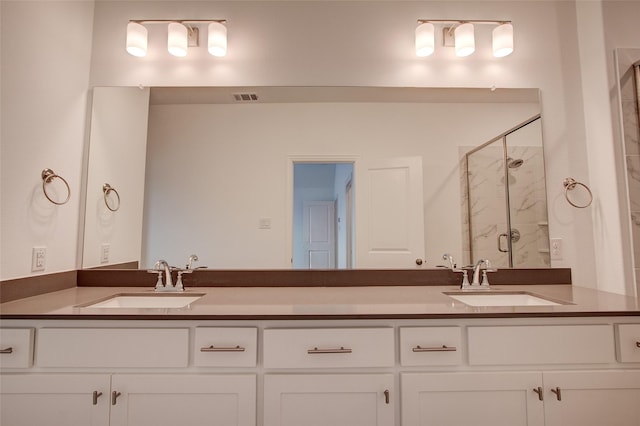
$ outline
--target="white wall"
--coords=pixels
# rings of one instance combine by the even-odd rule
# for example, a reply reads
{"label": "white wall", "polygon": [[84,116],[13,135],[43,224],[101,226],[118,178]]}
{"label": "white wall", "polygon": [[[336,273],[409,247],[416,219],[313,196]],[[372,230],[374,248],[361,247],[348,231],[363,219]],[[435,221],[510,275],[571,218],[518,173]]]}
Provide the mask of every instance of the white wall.
{"label": "white wall", "polygon": [[[289,156],[353,156],[364,159],[419,156],[423,158],[425,233],[427,266],[440,265],[442,253],[447,252],[462,260],[461,201],[458,164],[458,145],[475,146],[487,141],[537,113],[540,105],[532,104],[364,103],[305,103],[297,104],[155,105],[150,108],[145,209],[145,263],[149,265],[161,258],[179,266],[191,252],[199,254],[200,264],[215,268],[290,268],[286,229]],[[261,217],[272,218],[272,228],[268,230],[257,229]],[[457,125],[458,117],[465,117],[467,126]],[[355,181],[356,197],[359,185]]]}
{"label": "white wall", "polygon": [[[2,104],[1,155],[1,231],[0,280],[31,275],[32,246],[43,246],[47,247],[46,270],[37,274],[72,270],[77,268],[76,260],[80,202],[81,175],[90,63],[93,10],[93,2],[46,2],[1,1]],[[71,197],[67,204],[56,206],[47,201],[43,195],[40,174],[44,168],[50,168],[67,180],[71,189]],[[61,197],[65,195],[59,185],[52,185],[52,191],[58,191]]]}

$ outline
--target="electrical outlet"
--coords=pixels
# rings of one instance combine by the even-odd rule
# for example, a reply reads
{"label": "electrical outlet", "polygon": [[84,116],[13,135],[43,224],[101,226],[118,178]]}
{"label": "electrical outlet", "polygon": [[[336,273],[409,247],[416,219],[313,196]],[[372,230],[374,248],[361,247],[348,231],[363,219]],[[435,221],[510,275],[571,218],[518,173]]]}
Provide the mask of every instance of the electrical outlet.
{"label": "electrical outlet", "polygon": [[550,256],[551,260],[562,260],[563,258],[563,242],[561,238],[554,238],[550,239]]}
{"label": "electrical outlet", "polygon": [[109,261],[110,248],[110,244],[106,243],[101,245],[100,250],[100,262],[103,263],[108,263]]}
{"label": "electrical outlet", "polygon": [[32,247],[32,264],[31,268],[32,272],[40,271],[44,271],[46,266],[46,247]]}

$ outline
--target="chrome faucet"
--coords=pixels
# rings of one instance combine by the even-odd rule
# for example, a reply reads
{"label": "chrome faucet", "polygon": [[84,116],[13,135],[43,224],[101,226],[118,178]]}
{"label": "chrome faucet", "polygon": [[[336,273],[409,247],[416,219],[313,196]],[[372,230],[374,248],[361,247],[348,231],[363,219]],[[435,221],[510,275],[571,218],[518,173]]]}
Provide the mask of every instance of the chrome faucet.
{"label": "chrome faucet", "polygon": [[[158,274],[158,279],[155,287],[155,291],[179,291],[173,286],[172,277],[172,269],[169,265],[166,260],[158,260],[154,265],[153,269],[147,272]],[[164,271],[165,277],[165,284],[162,283],[162,275]]]}
{"label": "chrome faucet", "polygon": [[[481,289],[489,289],[489,282],[487,276],[487,272],[495,272],[495,269],[490,269],[490,264],[489,260],[485,259],[480,259],[473,268],[473,276],[471,286],[477,286]],[[482,270],[482,282],[480,282],[480,274]],[[482,264],[486,265],[484,269],[482,269]]]}
{"label": "chrome faucet", "polygon": [[187,263],[185,268],[186,270],[190,270],[193,269],[192,266],[193,262],[199,260],[197,255],[193,254],[191,255],[190,255]]}
{"label": "chrome faucet", "polygon": [[445,253],[442,258],[444,259],[442,260],[447,260],[449,263],[450,269],[452,270],[456,269],[456,265],[453,257],[451,254]]}

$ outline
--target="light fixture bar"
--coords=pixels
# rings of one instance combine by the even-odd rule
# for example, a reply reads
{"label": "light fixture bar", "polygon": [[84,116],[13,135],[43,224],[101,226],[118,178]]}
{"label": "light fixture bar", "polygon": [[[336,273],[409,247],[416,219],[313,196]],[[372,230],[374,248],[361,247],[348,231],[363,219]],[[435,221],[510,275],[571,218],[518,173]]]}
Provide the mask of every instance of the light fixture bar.
{"label": "light fixture bar", "polygon": [[420,57],[430,56],[434,51],[435,45],[435,33],[434,29],[435,25],[444,26],[443,39],[443,44],[446,46],[454,45],[457,57],[464,57],[473,54],[475,50],[475,25],[491,25],[496,27],[492,33],[492,46],[493,56],[500,58],[510,55],[514,50],[513,26],[511,20],[455,20],[433,19],[417,19],[418,25],[415,32],[415,43],[416,55]]}
{"label": "light fixture bar", "polygon": [[137,23],[142,24],[163,24],[172,23],[172,22],[185,24],[192,23],[210,23],[214,22],[221,23],[227,23],[227,20],[223,19],[168,19],[164,20],[129,20],[129,22]]}
{"label": "light fixture bar", "polygon": [[423,23],[446,24],[461,24],[465,23],[494,25],[510,24],[513,22],[509,20],[443,20],[421,19],[416,20],[419,24]]}
{"label": "light fixture bar", "polygon": [[226,19],[133,19],[128,21],[127,28],[126,45],[126,49],[128,53],[134,56],[141,57],[145,56],[147,52],[147,31],[144,25],[155,24],[168,24],[167,33],[167,49],[172,56],[183,57],[187,55],[189,47],[199,47],[199,28],[195,25],[190,24],[208,24],[208,50],[211,55],[219,57],[225,56],[227,52],[227,36]]}

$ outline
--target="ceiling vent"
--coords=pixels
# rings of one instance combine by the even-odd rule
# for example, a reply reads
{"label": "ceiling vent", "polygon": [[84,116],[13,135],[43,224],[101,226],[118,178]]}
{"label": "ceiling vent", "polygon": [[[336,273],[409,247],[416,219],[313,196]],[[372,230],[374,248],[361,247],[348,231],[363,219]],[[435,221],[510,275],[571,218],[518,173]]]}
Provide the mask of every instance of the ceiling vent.
{"label": "ceiling vent", "polygon": [[255,93],[234,93],[233,95],[235,100],[239,102],[254,102],[258,101],[258,95]]}

